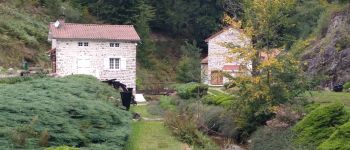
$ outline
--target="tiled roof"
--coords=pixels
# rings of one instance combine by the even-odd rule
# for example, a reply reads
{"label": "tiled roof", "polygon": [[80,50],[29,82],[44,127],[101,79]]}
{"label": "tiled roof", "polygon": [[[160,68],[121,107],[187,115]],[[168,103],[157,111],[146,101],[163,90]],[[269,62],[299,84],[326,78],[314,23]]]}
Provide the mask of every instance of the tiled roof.
{"label": "tiled roof", "polygon": [[226,71],[239,70],[240,70],[240,65],[224,65],[223,70]]}
{"label": "tiled roof", "polygon": [[50,23],[50,33],[51,38],[55,39],[95,39],[112,40],[133,41],[139,41],[140,39],[135,29],[132,25],[111,25],[89,24],[81,24],[67,23],[61,22],[58,28],[55,27],[54,23]]}
{"label": "tiled roof", "polygon": [[201,60],[201,64],[208,64],[208,57],[205,57],[205,58]]}
{"label": "tiled roof", "polygon": [[235,29],[240,32],[243,33],[245,32],[240,29],[229,26],[226,27],[225,27],[219,31],[213,34],[209,37],[206,39],[205,38],[205,42],[209,42],[209,40],[210,40],[221,34],[226,31],[230,29],[230,28]]}

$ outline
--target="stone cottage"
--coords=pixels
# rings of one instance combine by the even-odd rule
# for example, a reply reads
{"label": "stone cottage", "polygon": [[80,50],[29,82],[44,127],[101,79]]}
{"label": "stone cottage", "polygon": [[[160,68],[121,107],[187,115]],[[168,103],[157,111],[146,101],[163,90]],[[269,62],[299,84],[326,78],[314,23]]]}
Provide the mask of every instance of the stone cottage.
{"label": "stone cottage", "polygon": [[[225,85],[223,84],[229,80],[223,76],[223,72],[229,73],[232,76],[237,76],[243,73],[241,69],[241,62],[238,60],[233,61],[229,61],[229,58],[235,57],[235,55],[230,53],[226,45],[229,44],[242,47],[246,46],[250,43],[250,39],[246,37],[244,33],[239,29],[231,27],[227,27],[214,34],[205,40],[208,44],[208,56],[201,61],[201,67],[202,71],[201,79],[202,77],[202,82],[211,86],[220,86]],[[249,65],[245,67],[250,67]]]}
{"label": "stone cottage", "polygon": [[52,47],[49,52],[51,57],[52,67],[52,72],[58,76],[63,76],[75,74],[82,74],[91,75],[101,80],[116,79],[131,88],[136,88],[136,50],[137,44],[140,40],[140,38],[132,25],[110,25],[88,24],[84,24],[66,23],[62,20],[54,22],[50,23],[48,39],[52,43]]}

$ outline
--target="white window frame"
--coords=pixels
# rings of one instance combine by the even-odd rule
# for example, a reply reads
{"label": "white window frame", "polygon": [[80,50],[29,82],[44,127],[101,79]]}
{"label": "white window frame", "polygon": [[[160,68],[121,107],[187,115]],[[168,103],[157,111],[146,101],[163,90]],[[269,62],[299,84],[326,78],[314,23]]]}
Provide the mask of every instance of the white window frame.
{"label": "white window frame", "polygon": [[88,47],[89,46],[89,42],[85,42],[79,41],[78,44],[79,47]]}
{"label": "white window frame", "polygon": [[116,42],[111,42],[110,45],[110,47],[119,47],[120,45],[120,43]]}
{"label": "white window frame", "polygon": [[[122,57],[116,56],[112,56],[108,57],[105,57],[103,61],[104,61],[103,67],[105,71],[106,70],[114,71],[121,70],[126,70],[127,68],[127,59]],[[111,59],[119,59],[119,68],[115,69],[111,67]],[[113,61],[114,65],[116,64]]]}
{"label": "white window frame", "polygon": [[109,70],[120,70],[121,68],[121,58],[109,58]]}

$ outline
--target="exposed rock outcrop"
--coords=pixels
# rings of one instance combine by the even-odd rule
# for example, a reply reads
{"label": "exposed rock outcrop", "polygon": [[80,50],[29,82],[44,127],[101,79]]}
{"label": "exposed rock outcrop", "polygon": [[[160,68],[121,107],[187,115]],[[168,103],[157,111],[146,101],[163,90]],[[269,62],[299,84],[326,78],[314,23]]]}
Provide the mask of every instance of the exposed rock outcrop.
{"label": "exposed rock outcrop", "polygon": [[321,84],[326,87],[331,87],[336,84],[350,81],[350,6],[348,8],[340,12],[334,13],[331,18],[330,22],[326,31],[321,38],[320,38],[313,43],[311,45],[301,58],[304,62],[304,69],[309,75],[318,76],[324,76],[328,78]]}

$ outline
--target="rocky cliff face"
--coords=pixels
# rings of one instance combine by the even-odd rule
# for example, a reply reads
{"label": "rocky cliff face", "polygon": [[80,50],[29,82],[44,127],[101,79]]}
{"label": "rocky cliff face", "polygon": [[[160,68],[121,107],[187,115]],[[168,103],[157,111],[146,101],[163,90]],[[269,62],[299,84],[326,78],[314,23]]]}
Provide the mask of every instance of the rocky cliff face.
{"label": "rocky cliff face", "polygon": [[311,45],[306,52],[302,57],[302,59],[304,62],[304,69],[309,75],[318,76],[325,76],[327,79],[321,84],[326,87],[331,87],[335,84],[350,81],[350,6],[348,8],[340,12],[338,12],[332,15],[329,25],[322,37],[315,41]]}

